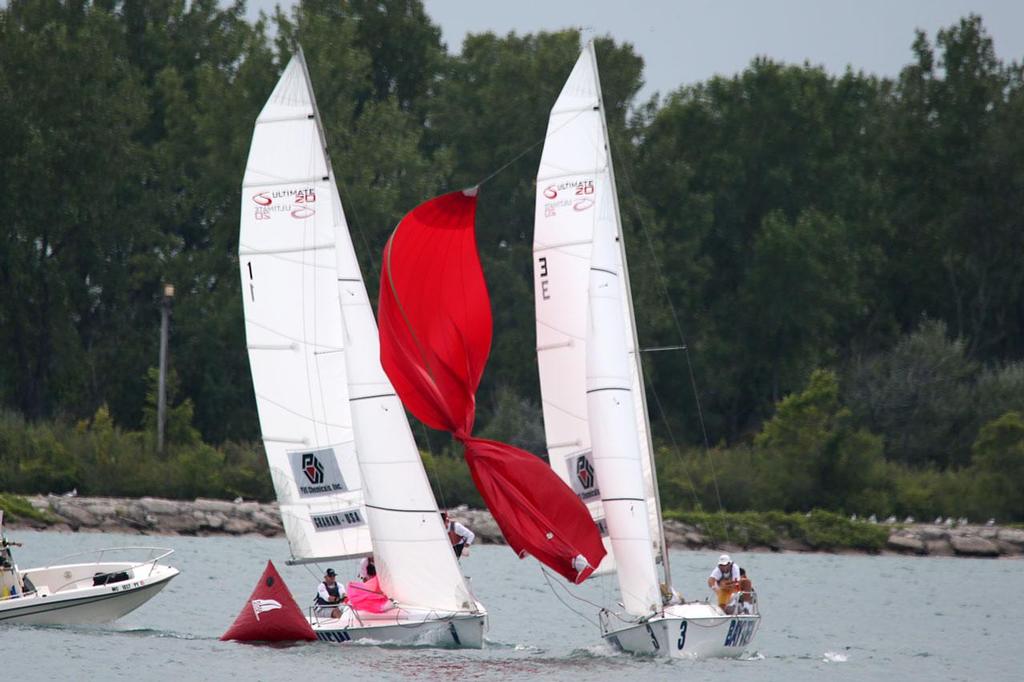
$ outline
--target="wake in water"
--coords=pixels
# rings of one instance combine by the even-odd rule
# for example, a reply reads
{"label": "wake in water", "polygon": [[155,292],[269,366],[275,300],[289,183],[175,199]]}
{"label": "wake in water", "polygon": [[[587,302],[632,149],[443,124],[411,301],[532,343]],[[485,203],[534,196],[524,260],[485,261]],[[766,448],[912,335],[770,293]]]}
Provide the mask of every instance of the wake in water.
{"label": "wake in water", "polygon": [[575,649],[568,656],[569,659],[598,659],[630,656],[603,641],[586,647]]}
{"label": "wake in water", "polygon": [[59,631],[73,633],[80,633],[104,637],[113,636],[146,637],[166,638],[180,640],[192,640],[215,639],[208,637],[199,637],[193,634],[169,630],[163,630],[145,627],[123,626],[107,624],[76,624],[72,625],[28,624],[14,624],[10,627],[22,630],[38,630]]}
{"label": "wake in water", "polygon": [[823,661],[831,663],[842,663],[848,661],[848,656],[845,654],[836,652],[826,651],[823,656]]}

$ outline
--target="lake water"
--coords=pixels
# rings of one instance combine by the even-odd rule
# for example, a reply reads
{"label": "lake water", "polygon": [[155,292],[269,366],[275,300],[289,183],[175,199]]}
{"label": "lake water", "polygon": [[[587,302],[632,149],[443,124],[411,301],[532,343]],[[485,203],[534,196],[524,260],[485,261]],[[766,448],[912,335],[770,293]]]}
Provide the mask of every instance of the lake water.
{"label": "lake water", "polygon": [[[1019,606],[1024,589],[1024,561],[745,553],[734,556],[749,572],[760,595],[763,623],[745,660],[673,661],[637,658],[614,652],[600,642],[591,606],[569,599],[579,616],[554,597],[535,561],[518,561],[507,547],[477,546],[463,564],[477,595],[491,613],[487,645],[481,652],[320,643],[275,647],[222,642],[217,640],[240,612],[269,558],[274,561],[300,605],[309,603],[320,576],[315,567],[287,567],[287,543],[282,539],[213,537],[199,538],[9,531],[7,538],[25,543],[15,556],[22,569],[53,562],[64,554],[107,546],[157,545],[175,548],[171,563],[183,571],[160,595],[116,623],[92,628],[55,628],[0,626],[2,680],[271,680],[538,679],[565,680],[643,679],[730,680],[931,680],[1024,680],[1019,644],[1024,625]],[[705,597],[704,581],[719,553],[672,551],[675,584],[687,598]],[[579,595],[600,603],[612,596],[610,581],[604,578],[576,589]],[[339,575],[355,575],[354,562],[335,562]]]}

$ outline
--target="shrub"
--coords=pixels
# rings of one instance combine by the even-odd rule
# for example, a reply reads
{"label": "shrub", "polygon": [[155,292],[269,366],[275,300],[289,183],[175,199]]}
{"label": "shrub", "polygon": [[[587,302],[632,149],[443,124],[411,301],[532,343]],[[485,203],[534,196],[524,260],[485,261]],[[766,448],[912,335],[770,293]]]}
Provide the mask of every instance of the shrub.
{"label": "shrub", "polygon": [[32,506],[30,502],[24,498],[16,495],[0,493],[0,508],[4,513],[5,518],[10,517],[48,522],[52,521],[51,515],[43,511],[38,510]]}

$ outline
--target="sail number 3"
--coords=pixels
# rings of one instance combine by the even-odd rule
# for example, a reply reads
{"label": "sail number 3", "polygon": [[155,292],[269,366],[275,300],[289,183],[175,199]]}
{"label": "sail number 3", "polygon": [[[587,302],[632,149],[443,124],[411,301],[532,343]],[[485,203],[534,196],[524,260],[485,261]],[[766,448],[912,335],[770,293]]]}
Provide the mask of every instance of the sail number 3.
{"label": "sail number 3", "polygon": [[677,641],[677,650],[681,650],[684,648],[686,637],[688,621],[683,620],[680,624],[680,628],[679,635]]}

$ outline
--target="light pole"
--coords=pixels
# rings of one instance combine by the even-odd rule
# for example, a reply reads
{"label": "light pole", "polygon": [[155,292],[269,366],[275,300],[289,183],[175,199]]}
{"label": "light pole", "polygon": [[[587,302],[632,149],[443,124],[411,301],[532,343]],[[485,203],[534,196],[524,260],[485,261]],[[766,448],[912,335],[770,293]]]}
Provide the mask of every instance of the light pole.
{"label": "light pole", "polygon": [[166,282],[163,287],[163,293],[161,305],[161,322],[160,345],[157,417],[157,451],[162,454],[164,450],[164,438],[166,415],[166,383],[168,338],[171,303],[174,296],[174,285]]}

